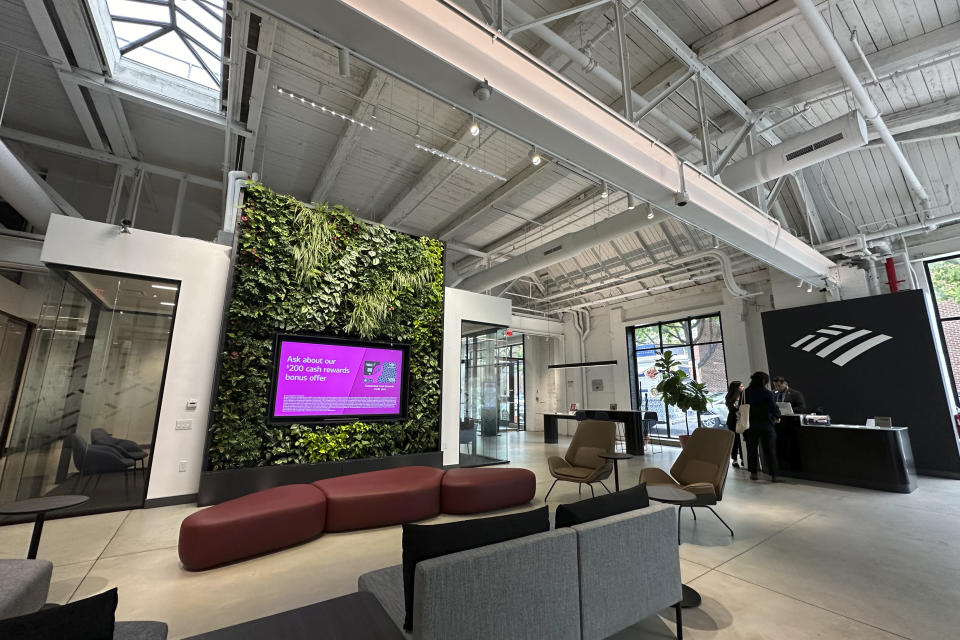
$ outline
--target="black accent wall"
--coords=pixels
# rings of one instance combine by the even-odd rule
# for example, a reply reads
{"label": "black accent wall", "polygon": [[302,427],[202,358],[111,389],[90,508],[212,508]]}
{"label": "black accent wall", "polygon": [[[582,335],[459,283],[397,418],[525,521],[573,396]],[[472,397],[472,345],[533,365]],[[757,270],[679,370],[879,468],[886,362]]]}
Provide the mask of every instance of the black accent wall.
{"label": "black accent wall", "polygon": [[[761,314],[770,376],[781,375],[795,388],[804,393],[808,407],[829,414],[834,423],[863,424],[866,419],[878,416],[891,416],[894,426],[908,426],[918,473],[960,477],[960,451],[937,353],[934,335],[923,290],[903,292],[766,312]],[[833,346],[829,353],[818,355]]]}

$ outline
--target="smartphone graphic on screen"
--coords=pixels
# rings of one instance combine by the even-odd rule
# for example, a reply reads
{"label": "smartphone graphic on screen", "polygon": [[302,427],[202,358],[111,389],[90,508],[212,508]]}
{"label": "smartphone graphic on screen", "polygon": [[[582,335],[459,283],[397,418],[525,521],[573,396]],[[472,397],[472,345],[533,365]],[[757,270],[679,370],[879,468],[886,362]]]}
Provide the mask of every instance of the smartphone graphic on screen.
{"label": "smartphone graphic on screen", "polygon": [[376,382],[379,377],[382,370],[382,364],[377,361],[364,361],[364,383],[371,383]]}

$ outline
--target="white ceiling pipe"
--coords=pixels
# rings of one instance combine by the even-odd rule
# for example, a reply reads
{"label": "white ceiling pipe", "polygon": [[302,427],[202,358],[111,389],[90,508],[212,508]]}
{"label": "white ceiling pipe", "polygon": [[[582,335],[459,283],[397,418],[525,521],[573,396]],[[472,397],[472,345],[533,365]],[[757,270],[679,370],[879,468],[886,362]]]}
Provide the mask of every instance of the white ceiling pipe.
{"label": "white ceiling pipe", "polygon": [[6,201],[37,230],[45,232],[51,214],[62,213],[60,209],[31,175],[5,143],[0,142],[0,196]]}
{"label": "white ceiling pipe", "polygon": [[900,167],[908,186],[920,201],[924,210],[929,208],[929,197],[919,179],[884,122],[879,110],[860,81],[822,16],[812,0],[794,0],[797,7],[816,36],[855,97],[865,118],[872,124]]}
{"label": "white ceiling pipe", "polygon": [[601,222],[563,236],[476,274],[469,276],[459,283],[459,288],[475,291],[482,291],[573,257],[586,249],[591,248],[650,225],[658,224],[660,220],[646,218],[650,208],[649,203],[635,209],[626,211],[606,219]]}
{"label": "white ceiling pipe", "polygon": [[834,253],[855,246],[863,249],[891,237],[902,235],[910,235],[934,230],[943,225],[960,221],[960,211],[950,214],[931,218],[927,222],[910,224],[894,228],[870,233],[853,235],[823,243],[816,246],[819,251]]}
{"label": "white ceiling pipe", "polygon": [[[597,61],[585,54],[576,47],[547,26],[540,24],[530,28],[539,38],[559,51],[575,62],[581,65],[585,72],[592,74],[614,91],[620,93],[623,89],[621,80],[599,65]],[[668,128],[676,135],[689,144],[694,145],[699,145],[699,139],[658,109],[653,109],[649,115]],[[510,0],[503,0],[503,6],[507,15],[515,22],[524,24],[533,22],[535,18]],[[631,90],[630,94],[635,104],[641,108],[645,107],[649,102],[637,93]]]}

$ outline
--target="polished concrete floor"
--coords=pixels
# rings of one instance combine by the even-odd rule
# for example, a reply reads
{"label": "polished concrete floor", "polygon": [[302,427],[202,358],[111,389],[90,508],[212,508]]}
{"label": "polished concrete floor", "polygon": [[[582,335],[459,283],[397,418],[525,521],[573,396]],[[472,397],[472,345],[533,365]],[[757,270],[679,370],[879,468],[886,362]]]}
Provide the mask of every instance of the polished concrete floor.
{"label": "polished concrete floor", "polygon": [[[796,638],[852,639],[883,638],[946,639],[960,636],[960,481],[921,478],[916,493],[905,495],[791,481],[781,484],[749,481],[745,471],[731,470],[725,498],[718,510],[737,533],[735,539],[706,511],[695,523],[687,510],[683,515],[680,553],[683,579],[703,595],[702,607],[684,613],[685,638],[790,640]],[[364,572],[400,562],[400,527],[327,535],[291,549],[200,573],[186,572],[179,566],[176,547],[179,523],[197,507],[178,506],[48,521],[39,554],[55,563],[50,601],[65,602],[89,596],[112,586],[119,587],[118,619],[166,620],[174,639],[304,605],[356,590],[356,578]],[[538,477],[538,502],[551,484],[544,460],[567,446],[542,444],[540,432],[502,436],[512,464],[534,470]],[[675,637],[672,612],[667,610],[616,636],[617,640]],[[634,484],[643,466],[669,467],[678,450],[668,449],[620,464],[623,485]],[[29,541],[30,525],[0,526],[0,557],[23,557]],[[577,500],[577,487],[560,483],[550,497],[550,505]],[[435,523],[454,519],[443,515]]]}

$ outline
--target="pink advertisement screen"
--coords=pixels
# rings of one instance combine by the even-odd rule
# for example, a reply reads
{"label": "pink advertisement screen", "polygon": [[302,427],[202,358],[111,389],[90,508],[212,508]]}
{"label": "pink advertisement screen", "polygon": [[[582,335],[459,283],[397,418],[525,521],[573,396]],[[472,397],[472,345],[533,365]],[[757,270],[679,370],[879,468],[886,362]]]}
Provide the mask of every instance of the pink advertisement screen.
{"label": "pink advertisement screen", "polygon": [[402,414],[403,373],[403,350],[399,349],[281,340],[279,345],[277,381],[273,409],[273,418],[320,417],[385,416]]}

